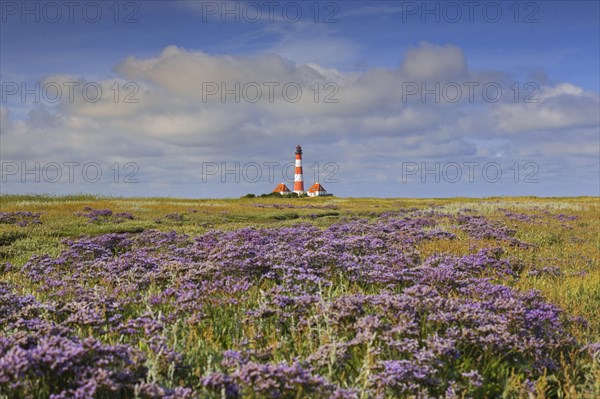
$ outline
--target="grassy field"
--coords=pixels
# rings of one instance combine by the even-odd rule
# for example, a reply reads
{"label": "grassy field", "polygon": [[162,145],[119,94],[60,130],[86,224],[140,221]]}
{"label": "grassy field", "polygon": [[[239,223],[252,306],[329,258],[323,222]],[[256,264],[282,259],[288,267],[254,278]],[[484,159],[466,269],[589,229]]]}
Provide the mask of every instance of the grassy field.
{"label": "grassy field", "polygon": [[[598,198],[544,198],[528,197],[424,199],[316,198],[282,199],[263,198],[194,200],[165,198],[101,198],[83,195],[62,197],[1,195],[0,212],[13,216],[0,225],[0,285],[4,305],[0,302],[0,398],[41,397],[62,393],[65,398],[88,392],[91,397],[290,397],[409,397],[413,395],[441,397],[600,397],[600,202]],[[187,248],[195,237],[215,236],[219,246],[237,245],[241,255],[231,262],[248,261],[242,230],[251,227],[290,235],[299,226],[310,225],[328,233],[337,224],[372,224],[382,220],[395,230],[381,238],[385,244],[370,243],[368,255],[386,256],[388,249],[401,244],[396,254],[409,254],[410,270],[433,266],[432,257],[451,255],[458,259],[492,248],[501,248],[499,259],[510,261],[511,275],[488,275],[485,271],[465,278],[467,288],[474,278],[489,278],[495,284],[523,293],[538,289],[542,300],[563,310],[559,317],[565,335],[541,348],[556,366],[542,367],[525,350],[482,349],[472,340],[452,338],[459,353],[422,368],[433,374],[421,378],[417,372],[391,371],[393,361],[418,359],[417,351],[409,354],[391,348],[392,332],[364,326],[370,316],[392,328],[403,321],[379,308],[380,295],[400,295],[413,284],[357,278],[328,264],[306,282],[308,287],[317,278],[314,288],[302,290],[285,282],[294,276],[277,268],[245,274],[230,263],[225,248],[217,254],[215,248],[199,249],[196,270],[182,266],[177,248]],[[95,375],[94,387],[82,388],[86,376],[77,375],[76,367],[64,373],[40,361],[25,367],[18,373],[1,369],[16,345],[31,350],[17,340],[2,342],[3,337],[28,336],[40,348],[50,334],[41,327],[22,328],[23,321],[36,319],[70,329],[57,335],[71,341],[91,337],[100,345],[127,345],[143,355],[125,382],[113,376],[121,366],[107,366],[110,384]],[[103,267],[121,262],[138,262],[138,257],[127,258],[130,249],[115,249],[109,258],[73,254],[73,241],[114,233],[133,238],[151,231],[175,232],[178,238],[168,245],[156,238],[160,252],[152,256],[152,245],[133,244],[159,265],[112,276]],[[358,294],[373,297],[376,304],[356,320],[329,322],[325,310]],[[450,339],[446,328],[426,318],[416,336],[402,335],[403,345],[412,337],[422,350],[433,336]],[[338,362],[335,351],[327,353],[333,360],[317,361],[316,354],[334,344],[347,349],[343,368]],[[447,288],[437,280],[434,285],[442,297],[470,300],[462,290],[465,286]],[[100,312],[100,321],[87,321],[79,307],[78,296],[91,298],[94,291],[102,300],[89,300],[85,308],[92,314]],[[481,220],[503,233],[490,236],[464,227]],[[552,341],[551,331],[527,332],[527,325],[520,327],[523,339]],[[9,306],[9,302],[24,303],[30,294],[36,302],[34,315]],[[282,295],[291,300],[282,313],[264,315]],[[252,248],[272,248],[275,253],[286,242],[270,236],[269,242]],[[50,266],[38,257],[45,255],[69,260]],[[424,218],[435,224],[416,227],[401,224]],[[196,303],[181,302],[193,283]],[[366,268],[370,261],[358,250],[356,262]],[[299,305],[293,300],[310,296],[319,297],[308,304]],[[231,272],[203,271],[216,265],[231,268]],[[158,325],[137,327],[142,318],[151,319]],[[429,233],[437,229],[453,234],[453,238]],[[231,288],[213,285],[221,280],[232,284]],[[37,216],[20,216],[13,212],[41,213]],[[92,211],[105,209],[112,212],[95,216]],[[68,360],[81,365],[98,360]],[[376,228],[363,234],[379,238]],[[182,291],[167,298],[170,288]],[[370,339],[358,342],[367,329]],[[385,273],[395,273],[397,269],[388,265]],[[271,266],[259,255],[261,267]],[[32,270],[48,276],[36,278]],[[470,369],[479,373],[471,379]],[[114,303],[118,310],[106,310]],[[264,239],[252,236],[253,243]]]}

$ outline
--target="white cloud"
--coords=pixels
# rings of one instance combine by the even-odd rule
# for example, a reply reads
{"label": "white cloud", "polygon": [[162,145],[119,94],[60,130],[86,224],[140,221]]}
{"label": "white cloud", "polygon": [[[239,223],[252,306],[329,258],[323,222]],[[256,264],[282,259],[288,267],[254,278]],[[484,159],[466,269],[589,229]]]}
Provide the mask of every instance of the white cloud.
{"label": "white cloud", "polygon": [[529,131],[553,131],[583,127],[599,126],[600,120],[600,102],[597,94],[587,93],[580,88],[568,83],[563,83],[554,86],[542,87],[536,102],[532,103],[509,103],[500,104],[493,110],[493,115],[500,129],[505,132],[516,134]]}

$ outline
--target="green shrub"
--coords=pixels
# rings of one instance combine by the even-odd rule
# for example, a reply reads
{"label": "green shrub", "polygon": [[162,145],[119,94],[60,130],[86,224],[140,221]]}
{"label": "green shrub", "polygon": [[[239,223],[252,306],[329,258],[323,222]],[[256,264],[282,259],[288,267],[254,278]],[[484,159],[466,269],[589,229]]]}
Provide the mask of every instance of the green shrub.
{"label": "green shrub", "polygon": [[1,232],[0,233],[0,246],[4,246],[12,244],[14,242],[19,239],[27,237],[26,233],[22,232],[12,231],[3,231]]}

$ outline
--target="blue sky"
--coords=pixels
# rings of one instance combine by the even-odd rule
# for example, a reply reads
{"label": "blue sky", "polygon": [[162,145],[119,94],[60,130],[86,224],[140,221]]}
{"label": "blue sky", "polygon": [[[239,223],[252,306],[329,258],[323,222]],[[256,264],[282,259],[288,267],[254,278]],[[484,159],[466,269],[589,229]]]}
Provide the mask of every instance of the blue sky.
{"label": "blue sky", "polygon": [[[81,2],[70,22],[66,2],[57,1],[61,18],[43,2],[3,2],[0,23],[0,76],[3,86],[0,120],[2,192],[96,193],[151,196],[220,197],[267,192],[284,179],[283,165],[293,159],[294,145],[303,144],[306,185],[319,178],[328,190],[342,196],[380,196],[599,195],[600,119],[600,11],[598,1],[477,2],[470,21],[467,3],[386,1],[278,2],[269,22],[268,2],[195,1]],[[206,96],[207,83],[232,87],[256,83],[265,91],[264,82],[298,85],[303,92],[299,101],[290,103],[279,90],[274,101],[233,101],[232,97]],[[102,88],[102,100],[92,103],[77,93],[71,102],[65,90],[56,102],[21,97],[22,84],[34,91],[39,87],[94,84]],[[464,90],[466,84],[477,84],[472,102],[463,91],[456,102],[447,100],[456,84]],[[502,97],[494,103],[479,88],[490,84],[502,90]],[[135,84],[134,104],[123,102],[129,83]],[[98,181],[83,173],[84,165],[103,172]],[[436,102],[435,94],[422,96],[421,87],[435,91],[442,99]],[[323,102],[326,94],[335,91],[336,104]],[[262,178],[254,179],[254,162],[261,167]],[[76,162],[73,178],[69,181],[68,162]],[[97,4],[103,12],[95,23],[85,20],[94,18]],[[272,162],[279,163],[271,179],[267,175]],[[256,7],[260,8],[263,17],[252,23]],[[420,90],[406,98],[407,85]],[[137,182],[122,182],[129,171]],[[458,164],[462,178],[453,181]],[[537,103],[524,102],[529,92]],[[118,101],[110,87],[120,88]],[[240,15],[237,23],[228,9]],[[294,20],[298,6],[303,15]],[[123,23],[129,13],[133,23]],[[320,90],[316,101],[314,87]]]}

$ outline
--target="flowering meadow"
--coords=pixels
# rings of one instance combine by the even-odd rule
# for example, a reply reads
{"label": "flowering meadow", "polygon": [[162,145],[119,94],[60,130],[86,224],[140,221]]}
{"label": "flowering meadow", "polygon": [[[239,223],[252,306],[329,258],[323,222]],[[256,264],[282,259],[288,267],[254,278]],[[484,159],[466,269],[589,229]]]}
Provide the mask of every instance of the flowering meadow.
{"label": "flowering meadow", "polygon": [[204,200],[102,198],[90,197],[1,196],[0,206],[0,398],[477,398],[600,398],[600,205],[597,198],[509,198],[432,200],[339,198]]}

